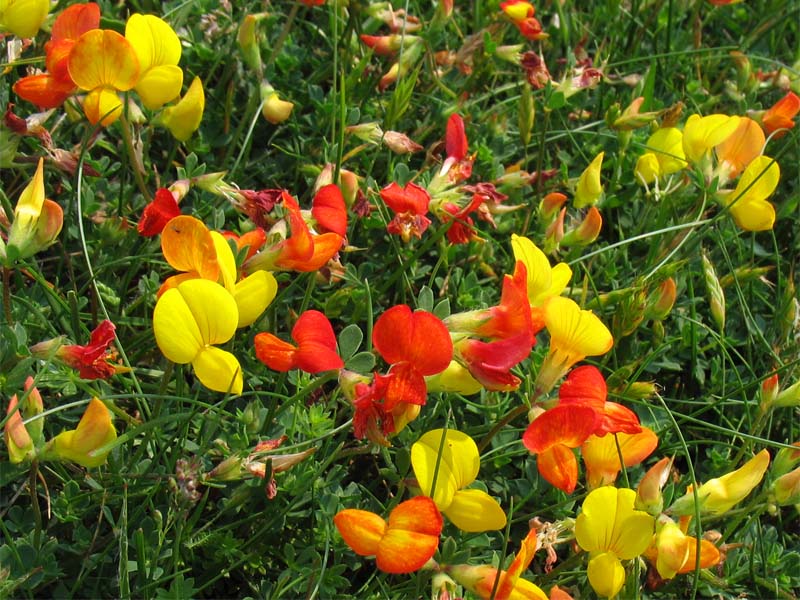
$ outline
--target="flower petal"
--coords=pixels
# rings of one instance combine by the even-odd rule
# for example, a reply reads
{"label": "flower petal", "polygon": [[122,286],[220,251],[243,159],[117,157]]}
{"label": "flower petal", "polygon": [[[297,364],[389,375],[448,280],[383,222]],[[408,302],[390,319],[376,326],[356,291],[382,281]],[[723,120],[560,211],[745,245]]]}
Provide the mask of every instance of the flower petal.
{"label": "flower petal", "polygon": [[139,77],[139,62],[131,45],[123,36],[112,30],[93,29],[80,36],[71,51],[68,66],[70,76],[77,86],[84,90],[92,90],[99,87],[107,87],[120,91],[126,91],[134,87]]}
{"label": "flower petal", "polygon": [[582,405],[559,405],[539,415],[528,427],[523,435],[522,442],[531,453],[539,453],[558,445],[563,445],[569,448],[575,448],[581,445],[592,433],[596,428],[600,418],[600,413],[591,407]]}
{"label": "flower petal", "polygon": [[506,515],[496,500],[480,489],[465,489],[456,492],[451,503],[444,512],[450,521],[461,530],[467,532],[480,532],[498,530],[505,527],[507,520]]}
{"label": "flower petal", "polygon": [[209,389],[225,393],[241,394],[243,387],[242,369],[237,359],[229,352],[213,346],[206,346],[200,350],[192,362],[195,373],[202,384]]}
{"label": "flower petal", "polygon": [[135,89],[139,95],[145,107],[150,110],[157,110],[167,103],[179,97],[183,83],[183,72],[177,65],[161,65],[153,67],[146,71],[136,84]]}
{"label": "flower petal", "polygon": [[271,273],[264,271],[257,271],[236,283],[233,293],[237,305],[239,316],[237,327],[241,328],[250,325],[255,322],[274,299],[277,293],[277,281]]}
{"label": "flower petal", "polygon": [[173,288],[163,293],[157,302],[153,315],[153,327],[157,344],[166,358],[178,364],[185,364],[192,361],[204,345],[199,328],[192,312],[177,288]]}
{"label": "flower petal", "polygon": [[116,91],[110,87],[103,86],[92,89],[85,97],[83,103],[83,109],[85,115],[91,124],[95,125],[99,123],[106,128],[117,120],[122,113],[122,102]]}
{"label": "flower petal", "polygon": [[438,547],[443,521],[441,514],[432,500],[425,496],[419,496],[401,503],[390,512],[387,533],[380,541],[376,558],[377,567],[388,573],[408,573],[420,569],[433,555]]}
{"label": "flower petal", "polygon": [[295,346],[288,342],[282,340],[270,333],[263,332],[256,335],[254,339],[254,343],[256,356],[259,360],[271,369],[282,372],[287,372],[296,367],[295,355],[297,350]]}
{"label": "flower petal", "polygon": [[577,485],[578,471],[578,465],[577,460],[572,449],[564,445],[555,445],[537,455],[537,468],[542,477],[554,486],[568,494],[572,493]]}
{"label": "flower petal", "polygon": [[203,116],[205,104],[205,96],[202,82],[199,77],[195,77],[186,93],[177,104],[165,108],[159,115],[154,123],[166,127],[178,141],[186,142],[199,127]]}
{"label": "flower petal", "polygon": [[346,544],[359,555],[366,556],[373,556],[377,554],[380,541],[384,536],[388,527],[386,521],[375,513],[356,509],[345,509],[337,513],[333,519],[335,524]]}
{"label": "flower petal", "polygon": [[201,278],[216,282],[220,275],[220,267],[217,256],[217,251],[212,237],[207,227],[202,222],[195,218],[187,215],[181,215],[169,221],[163,231],[161,241],[162,253],[169,264],[174,268],[181,271],[198,273]]}
{"label": "flower petal", "polygon": [[93,398],[89,403],[76,429],[63,432],[53,440],[54,451],[59,458],[72,461],[86,467],[94,467],[105,463],[108,452],[95,455],[94,451],[112,442],[117,436],[110,414],[104,403],[97,398]]}
{"label": "flower petal", "polygon": [[343,237],[346,235],[347,223],[347,216],[345,202],[341,191],[336,184],[330,184],[322,187],[315,195],[312,208],[312,215],[320,227],[322,231],[329,231],[337,234]]}
{"label": "flower petal", "polygon": [[165,21],[153,15],[142,15],[134,12],[128,19],[125,29],[125,38],[129,41],[135,52],[140,64],[143,74],[155,66],[168,65],[177,65],[181,56],[181,46],[179,38],[175,32]]}
{"label": "flower petal", "polygon": [[598,596],[613,598],[618,594],[625,582],[625,572],[618,558],[612,552],[603,552],[590,559],[587,569],[587,573],[590,584]]}
{"label": "flower petal", "polygon": [[337,353],[337,345],[335,335],[330,322],[324,314],[315,310],[310,310],[303,313],[298,320],[292,330],[292,337],[298,344],[298,350],[296,354],[297,367],[309,373],[314,373],[343,368],[344,363]]}

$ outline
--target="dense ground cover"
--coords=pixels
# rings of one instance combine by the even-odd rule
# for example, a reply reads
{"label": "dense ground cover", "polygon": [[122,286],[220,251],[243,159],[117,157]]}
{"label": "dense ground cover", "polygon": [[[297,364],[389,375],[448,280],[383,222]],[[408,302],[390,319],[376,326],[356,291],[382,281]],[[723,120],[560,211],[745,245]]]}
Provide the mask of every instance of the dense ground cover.
{"label": "dense ground cover", "polygon": [[795,598],[800,587],[800,459],[797,411],[800,404],[800,313],[796,286],[799,233],[800,3],[771,1],[724,3],[705,1],[412,3],[102,2],[95,4],[9,0],[0,4],[4,54],[0,101],[7,107],[0,140],[2,297],[0,367],[5,443],[0,451],[0,597],[498,598],[691,597]]}

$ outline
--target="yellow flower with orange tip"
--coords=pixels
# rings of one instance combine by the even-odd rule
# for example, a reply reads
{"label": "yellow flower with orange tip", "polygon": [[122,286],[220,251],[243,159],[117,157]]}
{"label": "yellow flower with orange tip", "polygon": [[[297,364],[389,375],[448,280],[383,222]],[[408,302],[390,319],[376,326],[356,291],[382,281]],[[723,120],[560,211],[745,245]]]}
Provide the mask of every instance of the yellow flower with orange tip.
{"label": "yellow flower with orange tip", "polygon": [[581,453],[586,467],[587,481],[587,486],[591,489],[614,483],[623,465],[620,464],[620,452],[625,467],[630,467],[640,463],[654,451],[658,443],[658,436],[650,429],[643,426],[641,432],[632,434],[621,432],[614,434],[607,434],[603,436],[592,435],[581,445]]}
{"label": "yellow flower with orange tip", "polygon": [[[528,567],[539,545],[536,530],[531,529],[521,544],[520,549],[509,566],[508,570],[500,570],[488,565],[473,566],[464,564],[445,566],[445,572],[453,577],[460,585],[474,593],[483,600],[488,600],[492,597],[496,600],[548,600],[547,596],[538,586],[520,577],[521,573]],[[500,580],[495,591],[495,582],[498,576]]]}
{"label": "yellow flower with orange tip", "polygon": [[70,53],[68,64],[69,74],[75,84],[88,93],[83,102],[83,110],[90,123],[108,126],[117,120],[122,113],[123,104],[116,92],[131,90],[139,80],[140,69],[138,58],[129,41],[115,31],[95,29],[82,34],[75,43]]}
{"label": "yellow flower with orange tip", "polygon": [[595,204],[601,197],[603,193],[603,187],[600,178],[604,152],[600,152],[583,172],[579,178],[577,185],[573,205],[578,209]]}
{"label": "yellow flower with orange tip", "polygon": [[157,301],[153,316],[153,327],[157,344],[167,359],[179,364],[191,363],[198,378],[203,385],[215,391],[241,394],[243,387],[243,378],[239,361],[230,353],[215,346],[225,343],[233,337],[238,323],[238,309],[233,297],[222,285],[203,279],[190,279],[167,291]]}
{"label": "yellow flower with orange tip", "polygon": [[19,402],[17,394],[11,396],[7,410],[7,418],[4,428],[4,437],[9,456],[9,461],[14,464],[35,458],[36,448],[41,442],[42,435],[43,419],[39,419],[27,424],[23,423],[23,418],[28,419],[43,412],[43,404],[41,396],[37,388],[33,386],[33,378],[28,376],[24,384],[25,392],[23,399]]}
{"label": "yellow flower with orange tip", "polygon": [[703,117],[697,114],[693,114],[687,120],[684,126],[682,144],[685,157],[690,163],[699,164],[708,156],[711,149],[725,141],[738,128],[740,117],[718,114],[714,114]]}
{"label": "yellow flower with orange tip", "polygon": [[266,120],[272,124],[278,124],[283,122],[289,118],[294,107],[292,102],[281,99],[274,87],[265,81],[260,85],[260,94],[262,101],[262,114]]}
{"label": "yellow flower with orange tip", "polygon": [[109,410],[101,400],[93,398],[89,403],[84,414],[75,429],[62,432],[46,445],[42,457],[45,460],[51,459],[68,460],[86,467],[95,467],[104,463],[110,450],[98,451],[117,439],[117,434],[112,422]]}
{"label": "yellow flower with orange tip", "polygon": [[26,38],[35,36],[48,14],[50,7],[50,0],[0,0],[0,32],[7,31],[21,38]]}
{"label": "yellow flower with orange tip", "polygon": [[[697,539],[687,535],[682,526],[676,523],[666,515],[660,515],[656,525],[656,533],[650,546],[644,554],[648,561],[655,566],[661,578],[671,580],[675,575],[694,571],[696,565]],[[720,552],[714,544],[704,539],[700,539],[700,568],[708,568],[719,563],[721,556]]]}
{"label": "yellow flower with orange tip", "polygon": [[665,457],[660,460],[647,471],[637,487],[637,495],[635,503],[636,508],[645,511],[654,516],[660,514],[663,509],[663,499],[662,490],[668,479],[672,468],[673,459],[669,457]]}
{"label": "yellow flower with orange tip", "polygon": [[199,127],[204,113],[205,99],[203,84],[199,77],[195,77],[185,95],[175,104],[167,107],[154,119],[153,123],[167,128],[177,140],[185,143]]}
{"label": "yellow flower with orange tip", "polygon": [[43,159],[40,158],[33,178],[22,192],[17,202],[14,213],[14,220],[9,230],[7,243],[0,240],[0,261],[9,265],[18,259],[27,258],[53,244],[61,230],[63,222],[63,211],[58,203],[45,198]]}
{"label": "yellow flower with orange tip", "polygon": [[545,254],[528,238],[512,234],[511,243],[515,261],[522,261],[526,268],[528,298],[532,307],[539,307],[549,298],[561,294],[572,276],[572,269],[565,263],[559,263],[552,267]]}
{"label": "yellow flower with orange tip", "polygon": [[590,558],[587,571],[590,584],[598,595],[611,598],[619,592],[625,582],[625,571],[620,561],[632,559],[642,554],[650,545],[654,529],[655,519],[646,513],[634,509],[635,491],[628,489],[620,489],[610,486],[606,486],[593,490],[584,500],[581,513],[576,519],[575,528],[576,541],[583,550],[590,552]]}
{"label": "yellow flower with orange tip", "polygon": [[274,298],[277,292],[277,282],[271,273],[264,271],[257,271],[237,282],[237,272],[235,258],[228,242],[219,232],[211,231],[199,220],[187,215],[182,215],[169,220],[162,233],[161,244],[164,257],[171,266],[184,273],[167,278],[159,292],[178,286],[181,282],[191,279],[200,278],[221,283],[233,297],[237,305],[238,317],[237,328],[245,327],[256,321]]}
{"label": "yellow flower with orange tip", "polygon": [[547,393],[555,384],[574,364],[588,356],[602,355],[610,350],[613,345],[613,337],[601,320],[591,310],[582,310],[573,300],[558,296],[553,296],[546,301],[543,308],[545,326],[550,336],[549,352],[541,366],[536,381],[536,387],[539,393]]}
{"label": "yellow flower with orange tip", "polygon": [[181,45],[177,35],[165,21],[153,15],[143,15],[137,13],[130,15],[125,28],[125,37],[130,43],[137,57],[140,68],[140,75],[135,88],[146,108],[154,110],[179,96],[183,80],[183,72],[177,65],[181,56]]}
{"label": "yellow flower with orange tip", "polygon": [[771,203],[766,200],[775,190],[780,178],[780,167],[774,159],[766,156],[759,156],[749,164],[740,178],[734,191],[721,192],[717,194],[728,208],[734,220],[739,227],[747,231],[763,231],[772,229],[775,219],[775,210]]}
{"label": "yellow flower with orange tip", "polygon": [[506,525],[506,516],[499,504],[484,491],[477,489],[464,489],[476,479],[480,465],[478,447],[470,436],[453,429],[436,429],[425,433],[411,448],[411,460],[415,475],[423,494],[429,497],[433,487],[433,498],[437,506],[458,528],[468,532],[480,532],[500,529]]}
{"label": "yellow flower with orange tip", "polygon": [[[764,449],[738,469],[720,477],[712,479],[701,485],[696,491],[697,498],[701,514],[720,515],[728,511],[745,498],[762,480],[770,461],[770,456],[768,450]],[[668,512],[676,516],[691,515],[695,514],[695,496],[694,492],[689,492],[674,502]]]}

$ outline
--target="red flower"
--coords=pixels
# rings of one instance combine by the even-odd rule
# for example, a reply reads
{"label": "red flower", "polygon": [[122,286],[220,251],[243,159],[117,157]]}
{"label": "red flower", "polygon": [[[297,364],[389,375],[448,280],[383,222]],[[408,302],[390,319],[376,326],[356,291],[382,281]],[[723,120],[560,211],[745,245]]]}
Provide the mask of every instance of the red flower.
{"label": "red flower", "polygon": [[308,272],[316,271],[328,262],[339,250],[343,241],[342,235],[331,232],[315,235],[311,233],[303,217],[296,200],[285,191],[282,195],[284,208],[288,211],[288,220],[292,235],[277,246],[278,254],[274,261],[274,266],[281,269]]}
{"label": "red flower", "polygon": [[464,363],[472,376],[488,390],[493,391],[510,391],[518,388],[521,380],[510,372],[510,369],[529,356],[531,351],[531,338],[529,332],[523,332],[515,336],[491,342],[485,342],[472,338],[463,339],[455,345],[456,354],[460,362]]}
{"label": "red flower", "polygon": [[602,436],[608,433],[621,433],[635,434],[643,431],[636,413],[621,404],[607,401],[607,388],[605,380],[599,370],[595,366],[587,365],[573,369],[559,388],[559,406],[589,406],[598,412],[601,417],[593,434],[598,436]]}
{"label": "red flower", "polygon": [[442,176],[447,175],[450,183],[458,183],[469,178],[472,171],[473,157],[467,156],[468,145],[463,118],[459,114],[454,114],[449,117],[446,127],[445,146],[447,157],[438,175]]}
{"label": "red flower", "polygon": [[384,398],[384,411],[389,412],[400,402],[421,405],[425,405],[427,390],[424,377],[445,371],[453,355],[453,346],[449,332],[443,322],[437,316],[425,311],[412,312],[408,305],[399,305],[391,308],[382,314],[375,323],[373,334],[373,345],[386,362],[392,365],[389,375],[390,379]]}
{"label": "red flower", "polygon": [[[784,130],[792,129],[795,125],[793,119],[800,111],[800,97],[790,91],[763,114],[761,120],[762,126],[766,134],[769,135],[778,130],[786,129]],[[781,131],[773,136],[776,138],[782,137],[787,132]]]}
{"label": "red flower", "polygon": [[344,364],[336,350],[336,339],[331,324],[324,314],[315,310],[308,310],[301,315],[292,329],[292,337],[297,343],[297,347],[269,333],[261,332],[254,337],[256,357],[271,369],[284,372],[297,368],[310,373],[315,373],[343,368]]}
{"label": "red flower", "polygon": [[371,384],[360,383],[355,386],[356,398],[352,401],[355,409],[353,420],[354,436],[358,439],[366,438],[379,445],[389,446],[387,436],[394,432],[394,422],[392,413],[385,410],[383,403],[391,377],[385,376],[375,373]]}
{"label": "red flower", "polygon": [[380,191],[380,195],[387,206],[395,212],[395,216],[386,228],[389,233],[399,234],[406,243],[412,235],[419,239],[431,222],[426,216],[431,197],[425,189],[413,183],[409,183],[403,188],[393,182]]}
{"label": "red flower", "polygon": [[[56,356],[72,368],[78,369],[80,377],[86,379],[107,379],[119,372],[127,372],[126,368],[115,365],[112,361],[116,359],[116,352],[109,349],[115,338],[115,326],[110,320],[104,320],[94,330],[91,334],[89,343],[85,345],[61,345],[56,352]],[[44,342],[37,346],[44,350],[48,342]],[[36,346],[30,350],[35,354],[37,353]]]}
{"label": "red flower", "polygon": [[158,188],[152,201],[145,207],[140,220],[137,226],[138,231],[142,236],[151,237],[160,234],[171,219],[181,214],[178,204],[172,192],[165,188]]}

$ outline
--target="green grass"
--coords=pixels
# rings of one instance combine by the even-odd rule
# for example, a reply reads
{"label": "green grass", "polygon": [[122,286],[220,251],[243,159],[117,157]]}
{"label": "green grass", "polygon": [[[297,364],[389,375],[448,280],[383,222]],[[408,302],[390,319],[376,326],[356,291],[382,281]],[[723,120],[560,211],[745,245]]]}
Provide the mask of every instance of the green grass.
{"label": "green grass", "polygon": [[[66,173],[46,158],[45,190],[64,210],[64,228],[53,246],[4,269],[0,345],[0,390],[4,407],[31,374],[44,399],[46,440],[76,425],[91,397],[100,397],[114,412],[119,437],[104,466],[89,469],[67,462],[10,463],[5,447],[0,451],[0,597],[271,598],[412,598],[430,596],[432,571],[390,576],[348,548],[332,522],[337,511],[355,507],[385,516],[410,494],[410,446],[430,428],[458,428],[480,443],[503,417],[528,402],[550,341],[543,331],[529,358],[513,369],[523,383],[513,392],[431,393],[419,415],[384,448],[353,438],[353,409],[333,374],[277,373],[256,359],[252,337],[266,330],[287,341],[298,314],[317,309],[330,317],[348,368],[367,374],[388,368],[372,347],[372,324],[388,307],[404,303],[442,316],[498,304],[503,274],[514,271],[511,234],[526,235],[543,248],[547,234],[537,206],[549,191],[568,194],[565,228],[575,227],[586,213],[571,206],[576,180],[595,156],[604,150],[601,235],[590,245],[563,247],[549,257],[569,264],[574,272],[565,294],[596,313],[614,334],[614,348],[604,356],[589,358],[608,378],[610,399],[627,405],[659,436],[659,448],[642,464],[623,471],[615,485],[634,489],[649,466],[671,455],[676,467],[664,490],[666,507],[689,485],[726,474],[766,447],[772,455],[799,439],[797,405],[759,411],[761,382],[777,372],[783,390],[800,380],[797,277],[800,248],[800,137],[796,128],[765,146],[781,167],[774,229],[753,234],[737,227],[698,167],[676,174],[663,194],[645,190],[633,174],[652,129],[615,130],[610,117],[644,95],[643,113],[682,105],[681,128],[691,113],[741,115],[768,108],[785,94],[784,84],[800,94],[800,3],[762,0],[717,7],[706,1],[542,3],[535,10],[550,38],[541,42],[526,41],[494,2],[457,3],[452,18],[440,19],[431,3],[408,2],[402,8],[421,19],[421,56],[398,82],[379,93],[376,85],[393,60],[372,54],[358,35],[389,33],[361,1],[320,5],[244,2],[100,2],[104,27],[122,32],[129,12],[156,13],[170,24],[182,40],[184,91],[195,75],[202,79],[207,99],[201,127],[185,144],[147,122],[128,126],[143,166],[139,183],[120,122],[98,131],[76,109],[57,108],[44,124],[58,147],[101,175]],[[169,363],[156,345],[151,322],[159,285],[175,271],[165,261],[157,238],[139,237],[135,225],[155,190],[179,180],[226,170],[224,181],[241,189],[286,189],[308,209],[317,177],[327,163],[354,172],[373,211],[365,217],[350,212],[340,271],[332,278],[313,273],[276,272],[279,292],[262,317],[223,346],[241,362],[245,389],[239,396],[207,390],[188,366]],[[567,495],[543,480],[520,438],[528,422],[522,414],[487,439],[478,480],[510,516],[508,530],[469,535],[446,523],[436,562],[507,565],[534,518],[566,525],[554,569],[546,573],[542,549],[522,576],[548,591],[556,583],[577,598],[595,597],[586,576],[587,556],[571,546],[571,524],[588,492],[582,470],[576,492]],[[653,589],[645,584],[646,562],[631,561],[621,597],[795,598],[800,590],[800,537],[797,506],[776,506],[770,490],[776,474],[770,469],[761,484],[729,513],[692,522],[690,532],[716,530],[727,559],[714,569],[691,572]],[[455,112],[463,116],[474,163],[469,183],[497,181],[508,169],[554,173],[523,185],[497,185],[517,211],[495,215],[496,227],[475,219],[481,241],[450,245],[441,220],[408,244],[385,231],[393,215],[377,193],[390,182],[428,184],[441,167],[447,118]],[[115,322],[119,360],[133,370],[106,380],[86,380],[57,360],[34,359],[29,346],[59,336],[80,345],[105,317]],[[265,480],[249,476],[233,481],[208,480],[211,470],[228,457],[246,458],[258,441],[287,437],[277,454],[316,449],[306,460],[275,476],[278,494],[268,500]],[[9,218],[45,147],[35,135],[16,138],[6,126],[2,131],[1,202]],[[295,107],[289,120],[273,126],[260,115],[259,76],[242,58],[236,34],[245,15],[267,11],[257,26],[264,78]],[[242,232],[253,225],[224,197],[193,186],[179,206],[212,229]],[[10,90],[32,65],[44,68],[44,30],[15,62],[4,59],[0,100],[24,118],[38,110]],[[542,55],[553,82],[528,94],[524,69],[494,56],[497,46],[514,44]],[[425,149],[405,156],[355,139],[345,127],[369,122],[406,134]],[[642,318],[648,295],[670,276],[677,285],[676,303],[662,321]],[[579,63],[602,70],[600,83],[566,98],[558,86]],[[718,284],[724,299],[724,328],[712,315],[709,290]],[[536,114],[529,137],[520,131],[520,111],[530,97]],[[435,52],[454,52],[456,65],[438,66]],[[656,394],[636,394],[639,382],[654,383]],[[732,51],[744,53],[748,70],[738,69]],[[702,256],[714,266],[717,282],[704,271]]]}

